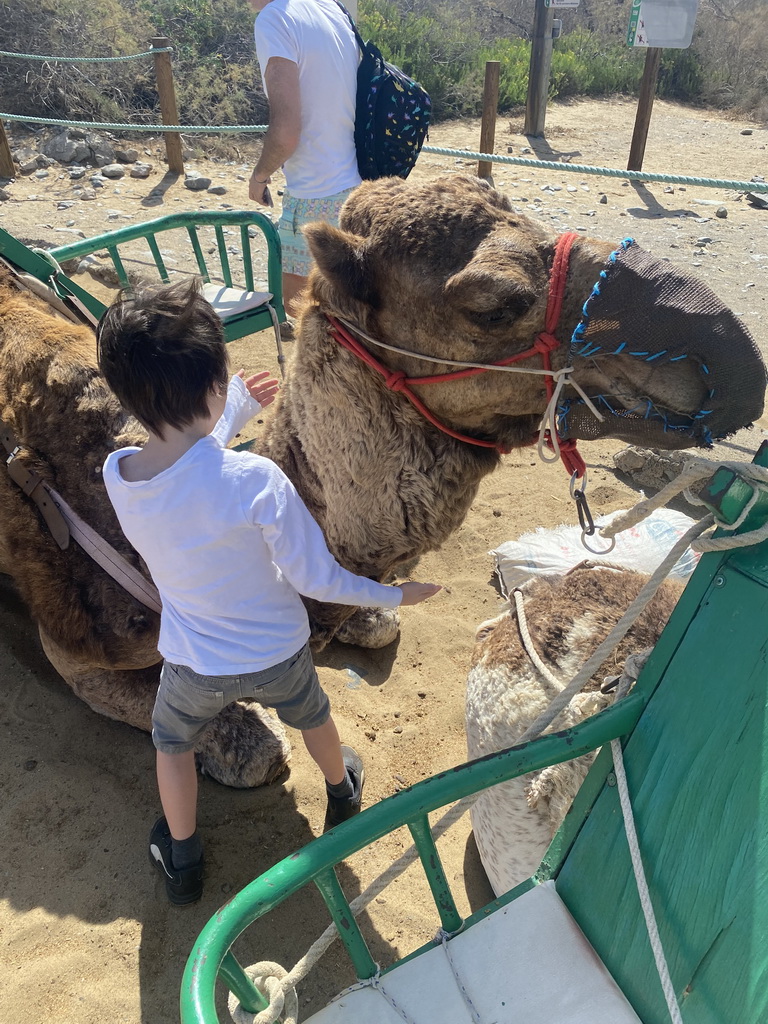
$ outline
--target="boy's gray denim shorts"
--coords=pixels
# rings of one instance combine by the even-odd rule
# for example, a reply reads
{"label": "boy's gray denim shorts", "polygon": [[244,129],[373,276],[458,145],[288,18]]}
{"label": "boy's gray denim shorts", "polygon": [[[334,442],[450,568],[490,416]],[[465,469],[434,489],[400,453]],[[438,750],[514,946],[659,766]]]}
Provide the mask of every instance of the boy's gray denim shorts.
{"label": "boy's gray denim shorts", "polygon": [[239,699],[251,699],[273,709],[284,724],[300,730],[316,728],[324,724],[330,716],[330,703],[320,684],[308,646],[306,645],[290,658],[266,670],[241,675],[207,676],[199,674],[187,666],[164,663],[152,716],[152,737],[155,748],[164,753],[182,753],[194,748],[199,738],[212,718],[228,705]]}

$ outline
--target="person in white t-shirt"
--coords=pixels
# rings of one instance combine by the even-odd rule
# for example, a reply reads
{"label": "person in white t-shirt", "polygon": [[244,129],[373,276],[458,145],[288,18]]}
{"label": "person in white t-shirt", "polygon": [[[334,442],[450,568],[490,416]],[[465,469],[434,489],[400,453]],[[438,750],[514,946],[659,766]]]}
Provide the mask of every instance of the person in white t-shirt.
{"label": "person in white t-shirt", "polygon": [[99,367],[112,391],[150,433],[146,445],[111,452],[103,466],[104,483],[124,534],[145,561],[163,602],[158,647],[165,660],[152,719],[159,792],[164,813],[150,833],[150,856],[164,877],[172,904],[189,904],[202,896],[203,847],[196,829],[197,781],[193,748],[209,721],[229,703],[247,697],[273,708],[284,723],[301,730],[306,747],[325,777],[328,797],[325,827],[330,828],[360,811],[364,778],[363,762],[352,748],[342,746],[308,649],[309,621],[300,593],[320,601],[366,607],[420,603],[442,588],[413,581],[390,587],[346,571],[330,554],[321,531],[285,474],[269,459],[225,447],[250,418],[273,401],[279,385],[267,372],[228,380],[228,360],[221,322],[194,282],[121,298],[106,311],[97,330]]}
{"label": "person in white t-shirt", "polygon": [[267,186],[273,173],[283,166],[287,186],[279,226],[282,249],[284,302],[289,316],[296,313],[295,299],[306,283],[312,259],[300,228],[309,222],[321,220],[337,225],[340,208],[351,191],[360,184],[354,141],[356,90],[359,49],[349,20],[335,0],[250,0],[251,7],[258,12],[254,30],[257,56],[269,105],[269,127],[264,137],[263,148],[248,185],[250,198],[263,206],[271,204]]}

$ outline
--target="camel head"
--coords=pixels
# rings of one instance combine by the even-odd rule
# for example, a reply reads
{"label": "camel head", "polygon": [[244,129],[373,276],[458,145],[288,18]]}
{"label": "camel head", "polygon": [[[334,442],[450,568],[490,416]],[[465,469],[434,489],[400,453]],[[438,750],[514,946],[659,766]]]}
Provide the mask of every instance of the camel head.
{"label": "camel head", "polygon": [[[556,240],[549,228],[513,210],[507,198],[476,178],[455,174],[420,185],[395,178],[364,183],[343,206],[340,229],[316,223],[305,231],[317,266],[311,279],[308,313],[335,313],[364,334],[362,341],[391,374],[400,371],[409,379],[447,373],[453,367],[370,346],[370,337],[402,351],[488,365],[528,351],[544,328]],[[766,380],[762,359],[746,329],[706,286],[627,240],[608,243],[577,237],[571,249],[561,313],[553,332],[560,345],[551,354],[553,368],[573,367],[571,378],[583,391],[566,386],[557,405],[561,436],[589,439],[606,436],[668,449],[705,445],[750,423],[761,414]],[[500,451],[532,442],[549,399],[543,375],[491,371],[442,383],[412,384],[412,390],[437,418],[455,431],[498,445]],[[523,369],[541,369],[542,359],[537,352],[515,365]],[[333,359],[332,340],[323,357]]]}

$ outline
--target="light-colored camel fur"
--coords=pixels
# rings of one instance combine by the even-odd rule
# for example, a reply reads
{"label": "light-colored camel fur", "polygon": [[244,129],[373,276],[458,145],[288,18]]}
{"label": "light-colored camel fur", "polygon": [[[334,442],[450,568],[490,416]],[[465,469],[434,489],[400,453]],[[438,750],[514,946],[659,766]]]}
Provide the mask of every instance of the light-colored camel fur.
{"label": "light-colored camel fur", "polygon": [[[315,261],[288,375],[262,446],[293,480],[341,563],[355,572],[386,580],[402,565],[441,545],[464,519],[482,478],[499,464],[500,454],[450,438],[425,421],[402,395],[386,389],[380,377],[337,344],[328,334],[327,312],[340,314],[384,342],[439,357],[490,363],[529,348],[542,330],[555,237],[548,228],[513,211],[505,197],[473,178],[454,176],[423,185],[388,178],[362,185],[344,206],[340,230],[317,224],[306,230]],[[39,625],[46,652],[64,678],[94,709],[147,729],[157,681],[157,618],[119,590],[75,545],[61,553],[41,524],[37,511],[3,473],[0,479],[0,557]],[[96,373],[92,335],[55,318],[5,286],[0,297],[0,412],[24,443],[22,458],[54,484],[81,515],[138,565],[118,529],[99,476],[102,459],[114,447],[141,438]],[[531,442],[547,403],[543,377],[491,372],[453,382],[415,388],[424,402],[452,428],[509,448]],[[252,706],[235,705],[216,719],[199,754],[203,768],[223,783],[250,786],[271,778],[285,765],[288,749],[280,728]],[[610,360],[611,381],[629,408],[642,397],[685,413],[701,408],[705,386],[691,359],[669,364],[668,373],[649,379],[645,363],[619,355]],[[316,649],[333,637],[377,647],[394,638],[398,623],[395,613],[309,604]],[[613,245],[581,238],[574,243],[553,364],[563,367],[574,325]],[[450,368],[378,350],[376,355],[392,369],[417,377]],[[603,389],[606,373],[597,360],[582,360],[581,379],[587,390]],[[742,413],[729,428],[744,426]],[[765,373],[755,356],[755,374]],[[526,365],[541,367],[536,355]]]}
{"label": "light-colored camel fur", "polygon": [[[472,825],[483,865],[497,896],[534,873],[596,755],[590,754],[504,783],[482,794],[471,809]],[[648,577],[628,570],[578,567],[567,575],[538,578],[525,588],[525,613],[534,648],[547,667],[566,686],[635,599]],[[468,755],[470,760],[514,745],[559,691],[533,664],[522,643],[514,609],[480,625],[467,681],[466,716]],[[548,729],[547,733],[572,726],[613,703],[613,694],[600,692],[605,678],[621,674],[627,656],[654,647],[681,592],[682,584],[667,580],[615,650]]]}

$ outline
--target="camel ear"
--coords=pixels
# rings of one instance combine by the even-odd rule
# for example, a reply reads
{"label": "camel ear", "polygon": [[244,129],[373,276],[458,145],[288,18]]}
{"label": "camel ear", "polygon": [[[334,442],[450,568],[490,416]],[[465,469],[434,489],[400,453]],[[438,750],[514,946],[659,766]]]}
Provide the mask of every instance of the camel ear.
{"label": "camel ear", "polygon": [[365,238],[342,231],[326,223],[320,222],[308,225],[303,229],[310,251],[321,274],[340,292],[368,305],[376,305],[376,293]]}

